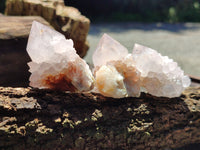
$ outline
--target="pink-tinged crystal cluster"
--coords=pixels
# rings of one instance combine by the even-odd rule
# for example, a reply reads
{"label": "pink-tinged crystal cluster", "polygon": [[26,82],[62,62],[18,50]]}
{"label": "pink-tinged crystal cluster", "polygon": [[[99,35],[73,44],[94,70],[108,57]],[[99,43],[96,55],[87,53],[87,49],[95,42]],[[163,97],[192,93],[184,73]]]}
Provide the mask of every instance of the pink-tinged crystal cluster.
{"label": "pink-tinged crystal cluster", "polygon": [[119,43],[108,36],[109,35],[104,34],[100,41],[98,46],[96,50],[93,55],[94,71],[96,81],[95,84],[95,91],[107,96],[118,98],[129,96],[139,96],[141,92],[149,93],[155,96],[174,97],[180,96],[183,90],[190,85],[191,82],[189,77],[185,75],[183,71],[178,67],[177,63],[170,59],[166,56],[161,56],[161,54],[154,50],[147,47],[142,46],[138,44],[135,44],[132,54],[128,54],[128,50]]}
{"label": "pink-tinged crystal cluster", "polygon": [[75,50],[73,47],[73,40],[66,40],[64,36],[58,32],[38,22],[34,21],[32,25],[31,31],[28,40],[27,51],[32,61],[28,63],[30,70],[31,74],[30,79],[30,86],[40,88],[46,88],[58,90],[73,91],[89,91],[93,86],[94,79],[90,69],[86,62],[77,55]]}
{"label": "pink-tinged crystal cluster", "polygon": [[47,88],[51,89],[75,92],[76,91],[89,91],[93,89],[93,91],[109,97],[120,98],[131,96],[135,97],[140,96],[141,92],[149,93],[155,96],[174,97],[180,96],[183,90],[190,85],[191,82],[189,77],[185,75],[176,62],[166,56],[164,56],[152,49],[135,43],[132,54],[129,54],[127,49],[118,42],[106,34],[103,35],[93,55],[94,70],[93,68],[94,77],[86,62],[77,55],[73,45],[72,39],[66,40],[64,36],[56,31],[46,26],[34,21],[30,33],[27,47],[27,51],[32,60],[32,61],[28,63],[31,72],[30,81],[30,86],[40,88]]}
{"label": "pink-tinged crystal cluster", "polygon": [[135,67],[133,60],[131,55],[128,55],[128,50],[118,42],[113,39],[106,34],[104,34],[100,41],[98,46],[96,50],[93,55],[93,61],[95,69],[94,70],[96,82],[95,83],[95,90],[106,96],[117,98],[120,98],[130,96],[139,96],[140,94],[140,74]]}
{"label": "pink-tinged crystal cluster", "polygon": [[172,97],[176,97],[180,96],[180,95],[185,88],[189,86],[191,82],[189,77],[185,75],[184,74],[183,70],[178,66],[176,62],[175,62],[167,56],[162,56],[161,54],[154,50],[150,48],[137,44],[135,44],[132,55],[134,61],[137,68],[141,73],[141,81],[144,91],[156,96]]}

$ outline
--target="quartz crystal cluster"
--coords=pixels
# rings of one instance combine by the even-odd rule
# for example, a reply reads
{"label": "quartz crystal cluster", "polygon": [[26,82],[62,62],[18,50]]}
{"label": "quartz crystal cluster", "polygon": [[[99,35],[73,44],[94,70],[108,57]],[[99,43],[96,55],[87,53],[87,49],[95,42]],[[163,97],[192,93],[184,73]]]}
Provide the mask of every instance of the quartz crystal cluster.
{"label": "quartz crystal cluster", "polygon": [[132,56],[128,54],[128,50],[118,42],[116,41],[106,34],[104,34],[99,43],[96,50],[93,55],[94,71],[96,81],[95,84],[95,90],[99,91],[101,93],[106,96],[117,98],[120,98],[128,96],[139,96],[140,94],[140,74],[135,67],[135,65],[133,62]]}
{"label": "quartz crystal cluster", "polygon": [[189,77],[185,75],[183,71],[178,67],[177,63],[170,59],[166,56],[161,56],[161,54],[154,50],[144,46],[137,44],[135,44],[132,54],[128,54],[128,50],[119,43],[110,37],[108,35],[104,34],[99,43],[96,50],[93,55],[94,70],[95,80],[96,78],[95,87],[95,91],[107,96],[118,98],[129,96],[139,96],[141,92],[149,93],[155,96],[174,97],[180,96],[183,90],[190,85],[191,82]]}
{"label": "quartz crystal cluster", "polygon": [[131,96],[138,97],[142,91],[143,92],[149,93],[155,96],[174,97],[180,96],[183,90],[190,85],[191,82],[189,77],[185,75],[176,62],[166,56],[164,56],[152,49],[135,43],[132,54],[129,54],[127,49],[118,42],[106,34],[103,35],[93,55],[93,65],[94,63],[93,75],[86,62],[77,55],[73,46],[73,42],[71,39],[67,40],[63,35],[52,29],[35,21],[34,20],[30,33],[27,47],[27,51],[32,61],[28,63],[31,72],[30,81],[30,85],[34,87],[76,92],[74,91],[89,91],[93,89],[93,91],[109,97],[120,98]]}
{"label": "quartz crystal cluster", "polygon": [[167,56],[161,56],[161,54],[154,50],[150,48],[137,44],[134,45],[132,56],[137,69],[140,71],[141,75],[141,86],[143,90],[143,92],[147,92],[153,95],[157,96],[172,97],[176,97],[180,96],[180,95],[184,89],[190,85],[190,78],[184,74],[183,70],[178,66],[176,62],[175,62]]}
{"label": "quartz crystal cluster", "polygon": [[32,61],[28,63],[30,70],[31,74],[30,79],[30,86],[40,88],[48,88],[58,90],[73,91],[89,91],[93,86],[94,79],[90,69],[86,62],[77,55],[75,50],[73,47],[73,40],[66,40],[64,36],[56,31],[38,22],[34,21],[31,29],[28,41],[27,47],[27,51]]}

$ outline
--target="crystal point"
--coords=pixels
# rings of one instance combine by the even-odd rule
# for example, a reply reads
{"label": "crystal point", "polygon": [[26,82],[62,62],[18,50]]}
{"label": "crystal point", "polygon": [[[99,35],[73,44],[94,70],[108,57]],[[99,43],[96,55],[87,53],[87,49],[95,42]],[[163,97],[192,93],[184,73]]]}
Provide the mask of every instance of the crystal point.
{"label": "crystal point", "polygon": [[38,22],[34,21],[31,30],[27,46],[27,51],[29,55],[32,60],[29,64],[31,74],[30,79],[30,84],[32,87],[43,88],[47,88],[66,91],[87,91],[91,89],[94,81],[93,76],[88,66],[85,61],[80,58],[76,53],[75,49],[73,47],[73,41],[70,39],[66,41],[65,36],[56,31]]}
{"label": "crystal point", "polygon": [[93,62],[94,66],[101,66],[106,64],[106,62],[113,60],[117,60],[122,59],[128,54],[128,50],[117,41],[111,38],[109,35],[105,34],[104,34],[100,40],[98,45],[94,53],[93,54]]}

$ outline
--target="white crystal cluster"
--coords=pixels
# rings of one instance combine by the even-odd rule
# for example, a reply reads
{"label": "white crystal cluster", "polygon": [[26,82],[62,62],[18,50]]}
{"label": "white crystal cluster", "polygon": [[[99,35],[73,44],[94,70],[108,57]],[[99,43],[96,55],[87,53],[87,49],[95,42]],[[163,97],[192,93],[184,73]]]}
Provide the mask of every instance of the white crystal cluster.
{"label": "white crystal cluster", "polygon": [[117,98],[132,96],[136,97],[140,95],[141,92],[149,93],[155,96],[174,97],[180,96],[183,90],[190,85],[191,82],[189,77],[185,75],[176,62],[166,56],[164,56],[152,49],[135,43],[132,54],[129,54],[127,49],[118,42],[106,34],[103,35],[93,55],[94,70],[93,68],[94,77],[85,61],[78,56],[73,46],[73,40],[66,40],[64,36],[56,31],[46,26],[34,21],[30,33],[27,47],[27,51],[32,61],[28,63],[31,72],[30,81],[30,85],[34,87],[76,92],[74,91],[87,91],[92,90],[106,96]]}
{"label": "white crystal cluster", "polygon": [[96,82],[95,83],[96,90],[106,96],[117,98],[120,98],[128,96],[139,96],[140,94],[140,79],[139,81],[140,74],[135,67],[133,60],[131,55],[128,55],[128,50],[118,42],[113,39],[106,34],[104,34],[99,43],[96,50],[93,55],[93,61],[95,69],[94,68]]}
{"label": "white crystal cluster", "polygon": [[107,96],[118,98],[129,96],[139,96],[141,92],[149,93],[155,96],[174,97],[180,96],[183,90],[190,85],[191,82],[189,77],[185,75],[183,71],[178,67],[177,63],[170,59],[166,56],[161,56],[161,54],[154,50],[144,46],[137,44],[135,44],[132,54],[128,54],[128,50],[119,43],[108,36],[109,35],[104,34],[100,41],[98,46],[96,50],[93,55],[94,71],[96,81],[95,84],[95,91]]}
{"label": "white crystal cluster", "polygon": [[32,25],[31,31],[29,37],[27,47],[27,51],[29,55],[32,60],[29,64],[31,74],[30,79],[30,85],[33,87],[43,88],[47,88],[59,90],[74,91],[87,91],[91,89],[93,84],[94,79],[89,67],[84,60],[83,60],[77,55],[75,50],[73,47],[73,40],[66,40],[64,36],[56,31],[38,22],[34,21]]}
{"label": "white crystal cluster", "polygon": [[185,88],[189,86],[191,82],[189,77],[185,75],[184,74],[183,70],[178,66],[176,62],[175,62],[167,56],[161,56],[161,54],[154,50],[150,48],[137,44],[134,45],[132,56],[137,69],[141,72],[141,81],[144,92],[147,92],[153,95],[157,96],[172,97],[176,97],[180,96],[180,95]]}

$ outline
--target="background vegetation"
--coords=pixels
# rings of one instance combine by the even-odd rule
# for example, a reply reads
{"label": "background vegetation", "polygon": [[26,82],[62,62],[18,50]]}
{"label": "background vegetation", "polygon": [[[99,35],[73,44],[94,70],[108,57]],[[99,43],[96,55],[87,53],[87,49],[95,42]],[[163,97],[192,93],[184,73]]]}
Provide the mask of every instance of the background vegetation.
{"label": "background vegetation", "polygon": [[[177,22],[200,22],[200,0],[101,0],[97,1],[93,0],[65,0],[65,4],[69,6],[73,6],[77,8],[85,15],[90,18],[93,22],[96,21],[129,21],[150,22],[168,22],[172,23]],[[5,6],[5,0],[0,0],[0,12],[4,12]]]}
{"label": "background vegetation", "polygon": [[0,0],[0,13],[3,13],[5,8],[5,1],[7,0]]}
{"label": "background vegetation", "polygon": [[151,22],[168,22],[172,23],[177,22],[199,22],[200,20],[200,0],[102,0],[98,1],[90,0],[65,0],[65,4],[68,5],[73,6],[79,9],[83,14],[87,16],[93,21],[100,21],[104,20],[109,21],[130,21]]}

